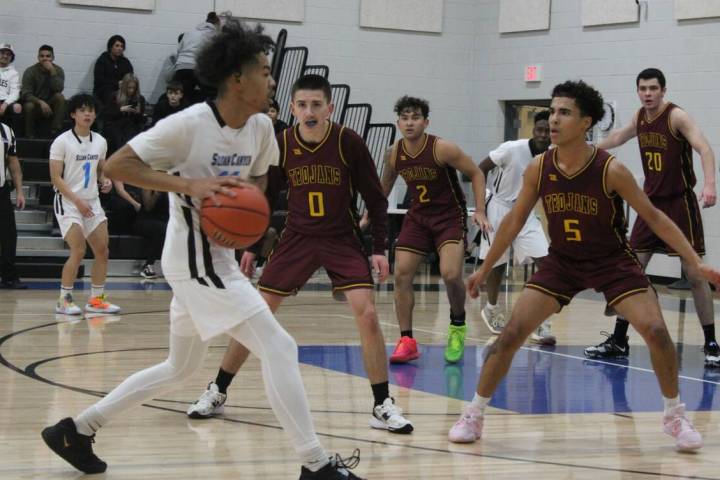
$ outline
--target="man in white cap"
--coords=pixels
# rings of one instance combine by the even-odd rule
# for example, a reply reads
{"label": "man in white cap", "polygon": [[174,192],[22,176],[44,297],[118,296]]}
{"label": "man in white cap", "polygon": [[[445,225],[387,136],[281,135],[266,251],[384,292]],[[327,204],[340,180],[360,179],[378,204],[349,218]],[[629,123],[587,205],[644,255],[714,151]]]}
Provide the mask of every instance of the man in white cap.
{"label": "man in white cap", "polygon": [[7,124],[12,128],[15,128],[15,118],[22,112],[22,106],[18,102],[20,95],[20,79],[19,74],[15,68],[11,65],[14,60],[15,55],[11,45],[6,43],[0,43],[0,121]]}

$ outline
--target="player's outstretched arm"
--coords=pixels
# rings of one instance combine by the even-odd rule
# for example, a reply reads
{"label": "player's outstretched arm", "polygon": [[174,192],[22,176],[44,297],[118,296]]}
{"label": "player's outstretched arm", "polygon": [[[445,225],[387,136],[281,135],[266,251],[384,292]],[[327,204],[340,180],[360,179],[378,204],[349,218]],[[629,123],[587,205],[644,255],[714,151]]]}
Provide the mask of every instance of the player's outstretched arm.
{"label": "player's outstretched arm", "polygon": [[653,206],[648,197],[637,184],[630,171],[619,161],[612,159],[607,171],[606,182],[606,188],[608,192],[617,192],[638,214],[648,225],[652,231],[681,256],[689,265],[696,266],[708,280],[720,288],[720,271],[704,264],[675,223],[671,220],[661,211]]}
{"label": "player's outstretched arm", "polygon": [[116,180],[140,187],[159,191],[180,193],[188,195],[193,198],[201,199],[211,197],[218,193],[230,196],[236,195],[228,187],[242,185],[242,181],[233,176],[209,177],[198,179],[191,179],[173,175],[169,175],[165,172],[155,170],[142,161],[130,145],[125,145],[111,156],[105,167],[105,175],[112,180]]}
{"label": "player's outstretched arm", "polygon": [[716,164],[714,152],[697,123],[683,110],[679,108],[674,108],[671,113],[670,121],[673,128],[681,133],[688,141],[692,147],[700,156],[703,170],[704,182],[702,192],[698,195],[698,199],[704,208],[710,207],[715,205],[717,197],[716,186]]}
{"label": "player's outstretched arm", "polygon": [[538,183],[540,172],[540,156],[537,156],[528,166],[524,173],[523,180],[523,185],[514,206],[502,221],[496,233],[487,255],[480,268],[467,279],[467,289],[470,296],[475,299],[479,294],[479,289],[484,283],[494,264],[509,247],[511,243],[521,230],[538,200]]}
{"label": "player's outstretched arm", "polygon": [[439,138],[437,145],[437,151],[438,160],[442,163],[451,166],[471,179],[471,183],[475,200],[475,213],[473,216],[473,220],[480,228],[483,232],[492,230],[492,227],[486,216],[485,205],[486,178],[484,174],[472,160],[460,147],[453,143]]}
{"label": "player's outstretched arm", "polygon": [[396,181],[398,174],[395,168],[393,160],[395,157],[397,146],[397,142],[385,151],[383,158],[383,168],[381,180],[381,184],[384,196],[387,198],[392,190]]}
{"label": "player's outstretched arm", "polygon": [[617,147],[625,143],[632,138],[636,136],[636,132],[637,112],[632,121],[623,127],[617,128],[609,132],[608,136],[599,142],[596,147],[606,150]]}

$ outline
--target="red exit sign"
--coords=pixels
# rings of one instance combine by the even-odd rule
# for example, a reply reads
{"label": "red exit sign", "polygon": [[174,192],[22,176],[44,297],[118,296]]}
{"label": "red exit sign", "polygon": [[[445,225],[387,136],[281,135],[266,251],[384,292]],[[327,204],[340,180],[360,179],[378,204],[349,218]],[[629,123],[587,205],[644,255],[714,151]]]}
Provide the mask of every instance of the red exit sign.
{"label": "red exit sign", "polygon": [[542,69],[541,65],[526,65],[524,71],[524,80],[527,82],[538,82],[542,80]]}

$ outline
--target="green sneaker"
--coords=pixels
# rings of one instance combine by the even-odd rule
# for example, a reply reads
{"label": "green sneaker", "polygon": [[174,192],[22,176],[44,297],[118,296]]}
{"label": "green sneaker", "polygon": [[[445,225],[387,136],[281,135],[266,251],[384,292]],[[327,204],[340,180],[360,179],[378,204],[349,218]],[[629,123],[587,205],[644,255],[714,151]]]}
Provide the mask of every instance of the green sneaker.
{"label": "green sneaker", "polygon": [[448,343],[445,352],[445,358],[448,363],[456,363],[463,358],[465,337],[467,329],[467,325],[459,326],[449,325],[448,336]]}

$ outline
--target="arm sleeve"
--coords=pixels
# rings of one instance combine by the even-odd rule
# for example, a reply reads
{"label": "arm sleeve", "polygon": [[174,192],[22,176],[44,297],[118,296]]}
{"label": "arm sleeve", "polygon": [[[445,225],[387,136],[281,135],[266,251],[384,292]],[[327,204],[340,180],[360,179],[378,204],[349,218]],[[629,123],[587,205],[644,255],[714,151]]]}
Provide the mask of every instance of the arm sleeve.
{"label": "arm sleeve", "polygon": [[374,161],[363,140],[355,132],[343,128],[341,142],[341,154],[349,167],[353,184],[365,202],[371,224],[373,243],[373,254],[384,255],[387,241],[387,215],[388,203],[383,193]]}
{"label": "arm sleeve", "polygon": [[191,128],[188,124],[186,116],[180,115],[174,115],[161,120],[155,126],[131,139],[128,143],[142,161],[157,170],[168,171],[184,162],[191,145],[190,135],[187,133]]}
{"label": "arm sleeve", "polygon": [[59,66],[55,64],[56,70],[56,75],[51,76],[50,82],[50,86],[51,94],[62,92],[64,89],[64,85],[65,77],[64,70]]}
{"label": "arm sleeve", "polygon": [[257,157],[253,163],[250,173],[251,176],[258,177],[266,174],[271,165],[278,166],[279,151],[271,120],[266,115],[258,115],[252,118],[258,123],[258,142],[259,147]]}
{"label": "arm sleeve", "polygon": [[33,93],[34,79],[34,69],[30,67],[23,72],[21,93],[23,101],[36,103],[38,99]]}
{"label": "arm sleeve", "polygon": [[489,153],[489,158],[499,167],[503,168],[510,162],[512,155],[509,147],[509,142],[505,142]]}
{"label": "arm sleeve", "polygon": [[9,90],[8,95],[5,101],[8,105],[18,101],[20,97],[20,80],[18,71],[13,71],[11,75],[8,80],[9,84]]}

